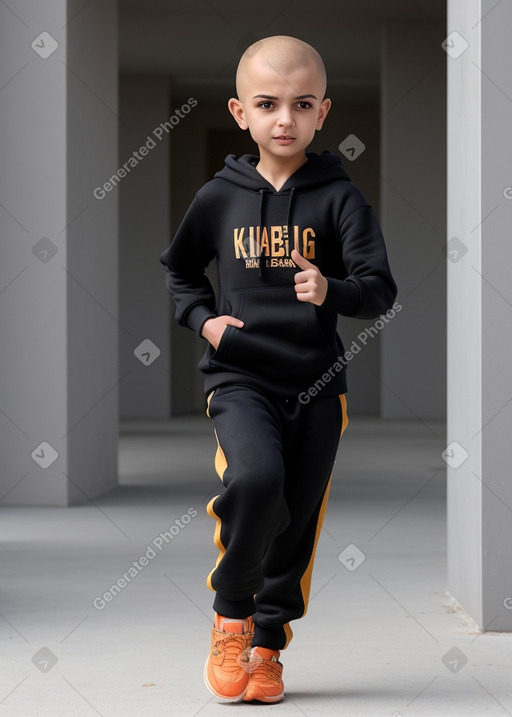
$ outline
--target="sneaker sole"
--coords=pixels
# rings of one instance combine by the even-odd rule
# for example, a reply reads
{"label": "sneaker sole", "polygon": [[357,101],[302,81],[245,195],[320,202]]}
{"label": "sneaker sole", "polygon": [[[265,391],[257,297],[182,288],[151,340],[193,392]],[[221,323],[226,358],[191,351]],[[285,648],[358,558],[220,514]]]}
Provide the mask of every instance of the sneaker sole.
{"label": "sneaker sole", "polygon": [[210,683],[208,677],[208,668],[209,658],[207,658],[204,669],[203,674],[205,684],[210,693],[216,697],[225,701],[234,702],[238,702],[242,701],[245,694],[247,690],[247,686],[241,694],[237,696],[233,697],[228,697],[221,694],[216,691]]}
{"label": "sneaker sole", "polygon": [[263,704],[264,703],[274,703],[279,701],[283,699],[284,697],[284,692],[280,694],[281,695],[266,698],[264,699],[254,698],[250,700],[245,701],[248,702],[259,702]]}

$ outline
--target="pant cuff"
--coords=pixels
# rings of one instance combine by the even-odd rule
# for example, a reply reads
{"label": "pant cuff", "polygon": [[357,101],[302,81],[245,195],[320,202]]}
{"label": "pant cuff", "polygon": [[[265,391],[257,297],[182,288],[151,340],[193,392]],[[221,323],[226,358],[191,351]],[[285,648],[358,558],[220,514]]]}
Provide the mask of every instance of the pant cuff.
{"label": "pant cuff", "polygon": [[255,611],[255,605],[253,596],[242,600],[235,601],[226,599],[217,592],[214,599],[213,608],[216,612],[225,617],[244,619],[252,615]]}
{"label": "pant cuff", "polygon": [[254,636],[252,642],[252,646],[259,646],[275,650],[279,650],[283,649],[286,643],[286,634],[282,626],[278,626],[270,628],[266,628],[254,623]]}

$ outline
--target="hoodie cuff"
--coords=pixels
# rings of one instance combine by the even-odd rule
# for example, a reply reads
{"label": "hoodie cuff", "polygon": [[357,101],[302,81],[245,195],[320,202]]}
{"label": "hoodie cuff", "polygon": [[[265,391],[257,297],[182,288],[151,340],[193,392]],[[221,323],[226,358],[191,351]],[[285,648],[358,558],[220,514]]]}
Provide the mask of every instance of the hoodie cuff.
{"label": "hoodie cuff", "polygon": [[204,324],[208,319],[216,317],[216,314],[211,311],[207,306],[197,305],[190,310],[187,316],[186,321],[187,326],[195,332],[201,337],[201,332]]}
{"label": "hoodie cuff", "polygon": [[351,281],[327,278],[328,288],[326,297],[321,307],[334,311],[339,314],[349,316],[355,313],[358,307],[360,300],[360,290],[356,283]]}

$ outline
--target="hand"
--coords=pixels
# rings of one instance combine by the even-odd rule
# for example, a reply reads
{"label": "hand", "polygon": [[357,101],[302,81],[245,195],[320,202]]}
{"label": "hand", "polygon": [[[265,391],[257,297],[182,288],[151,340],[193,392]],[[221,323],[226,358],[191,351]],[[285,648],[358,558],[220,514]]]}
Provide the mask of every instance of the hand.
{"label": "hand", "polygon": [[223,315],[218,317],[208,319],[203,325],[201,334],[213,347],[216,350],[227,325],[231,325],[241,329],[244,325],[244,322],[234,317],[227,315]]}
{"label": "hand", "polygon": [[298,300],[315,304],[320,307],[325,300],[327,294],[328,286],[327,280],[321,273],[317,267],[302,256],[298,251],[294,249],[291,254],[292,259],[302,271],[296,273],[294,278],[295,282],[295,291]]}

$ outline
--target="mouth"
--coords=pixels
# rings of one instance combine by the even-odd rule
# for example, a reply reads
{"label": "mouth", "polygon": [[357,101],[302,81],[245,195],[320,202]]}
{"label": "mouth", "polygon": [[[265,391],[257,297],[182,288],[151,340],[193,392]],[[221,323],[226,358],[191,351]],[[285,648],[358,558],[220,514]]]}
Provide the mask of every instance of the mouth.
{"label": "mouth", "polygon": [[281,144],[289,144],[296,140],[295,139],[295,138],[291,136],[287,135],[281,135],[277,136],[274,136],[273,139],[277,142]]}

